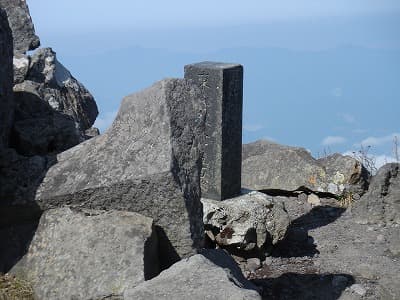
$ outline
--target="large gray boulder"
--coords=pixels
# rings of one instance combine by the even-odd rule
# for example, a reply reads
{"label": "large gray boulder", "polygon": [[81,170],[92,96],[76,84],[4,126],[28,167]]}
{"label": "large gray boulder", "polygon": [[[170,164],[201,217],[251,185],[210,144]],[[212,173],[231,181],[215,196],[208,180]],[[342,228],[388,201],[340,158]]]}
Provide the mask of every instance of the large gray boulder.
{"label": "large gray boulder", "polygon": [[317,192],[328,192],[337,195],[342,195],[345,191],[353,193],[362,194],[366,190],[369,175],[363,166],[356,159],[338,154],[333,155],[321,160],[317,160],[312,157],[308,151],[302,148],[281,145],[265,140],[260,140],[253,143],[243,145],[242,164],[242,186],[249,189],[258,190],[276,190],[295,191],[303,188]]}
{"label": "large gray boulder", "polygon": [[222,250],[209,250],[180,261],[161,273],[155,278],[145,282],[132,289],[127,289],[124,294],[124,300],[142,299],[153,300],[151,299],[180,300],[188,299],[195,300],[201,300],[205,299],[216,300],[220,300],[227,299],[232,300],[261,299],[255,287],[244,278],[240,270],[232,258]]}
{"label": "large gray boulder", "polygon": [[370,223],[375,224],[396,225],[400,225],[400,163],[390,163],[381,167],[378,171],[376,175],[372,177],[368,191],[355,204],[352,208],[351,212],[359,223],[364,224]]}
{"label": "large gray boulder", "polygon": [[198,87],[183,79],[165,79],[138,93],[125,97],[115,120],[110,129],[106,132],[58,155],[58,162],[49,169],[36,194],[36,203],[43,209],[67,204],[82,207],[134,211],[153,218],[156,224],[162,228],[179,255],[183,256],[193,253],[193,247],[197,247],[201,244],[203,235],[202,216],[202,209],[200,201],[200,176],[205,115],[205,106],[202,94]]}
{"label": "large gray boulder", "polygon": [[203,220],[205,229],[208,236],[220,246],[234,246],[240,249],[246,250],[259,249],[265,246],[269,246],[276,243],[284,238],[287,229],[290,223],[289,217],[282,203],[272,201],[274,200],[261,192],[252,191],[237,197],[221,201],[206,199],[201,199],[203,206]]}
{"label": "large gray boulder", "polygon": [[40,222],[27,254],[12,268],[11,273],[30,282],[38,299],[103,299],[107,297],[122,295],[125,290],[134,287],[145,280],[152,278],[159,273],[157,257],[157,240],[151,219],[132,212],[84,210],[76,213],[67,207],[46,211],[41,218]]}
{"label": "large gray boulder", "polygon": [[29,11],[26,0],[0,0],[0,7],[4,9],[7,13],[14,40],[14,53],[25,53],[29,50],[33,50],[39,47],[40,43],[39,37],[35,33],[34,27]]}
{"label": "large gray boulder", "polygon": [[74,146],[87,138],[85,132],[90,129],[96,118],[98,113],[97,107],[93,97],[85,87],[73,77],[69,71],[57,60],[55,52],[50,48],[43,48],[36,51],[31,57],[20,55],[14,58],[14,90],[16,106],[15,120],[13,134],[13,145],[22,155],[43,155],[49,153],[58,153]]}
{"label": "large gray boulder", "polygon": [[0,149],[8,146],[10,130],[12,125],[13,115],[12,78],[13,43],[11,32],[8,22],[6,12],[0,8],[0,83]]}

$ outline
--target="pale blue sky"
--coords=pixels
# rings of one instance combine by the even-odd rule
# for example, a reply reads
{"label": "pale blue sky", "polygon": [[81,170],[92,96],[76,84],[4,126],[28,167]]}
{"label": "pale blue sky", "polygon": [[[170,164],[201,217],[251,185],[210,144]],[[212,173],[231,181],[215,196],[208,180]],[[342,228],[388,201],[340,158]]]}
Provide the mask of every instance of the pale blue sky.
{"label": "pale blue sky", "polygon": [[260,138],[269,138],[283,144],[295,145],[310,149],[315,156],[328,152],[340,152],[357,151],[361,145],[371,144],[371,151],[383,162],[393,156],[391,145],[394,136],[400,135],[400,0],[313,0],[249,1],[223,0],[183,1],[179,0],[161,1],[149,0],[145,1],[117,0],[113,1],[75,0],[27,0],[42,46],[50,46],[57,52],[59,60],[69,68],[74,75],[88,87],[95,97],[101,113],[96,124],[103,130],[111,123],[123,96],[143,88],[164,77],[183,77],[183,65],[203,60],[216,60],[242,63],[245,69],[244,112],[244,143]]}
{"label": "pale blue sky", "polygon": [[102,1],[96,0],[70,0],[66,1],[58,0],[30,0],[29,3],[33,13],[42,20],[43,24],[51,24],[51,26],[45,26],[37,25],[39,29],[54,32],[68,32],[78,29],[85,32],[120,28],[141,29],[189,26],[190,27],[205,27],[252,24],[271,22],[279,20],[299,20],[311,17],[315,18],[357,16],[400,12],[400,1],[394,0],[285,0],[274,1],[262,0],[251,0],[247,1],[237,0],[203,0],[199,1],[173,0],[166,1],[158,0],[135,1],[129,0]]}

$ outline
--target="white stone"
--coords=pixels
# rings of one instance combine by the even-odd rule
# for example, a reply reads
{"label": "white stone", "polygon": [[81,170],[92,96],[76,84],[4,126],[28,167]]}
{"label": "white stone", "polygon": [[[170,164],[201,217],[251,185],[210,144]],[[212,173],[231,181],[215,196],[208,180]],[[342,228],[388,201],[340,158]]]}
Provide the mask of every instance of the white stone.
{"label": "white stone", "polygon": [[307,202],[313,206],[320,206],[321,204],[320,198],[316,195],[314,194],[310,194],[309,196],[308,194]]}
{"label": "white stone", "polygon": [[350,288],[353,292],[361,296],[364,296],[366,293],[366,289],[360,284],[353,284]]}

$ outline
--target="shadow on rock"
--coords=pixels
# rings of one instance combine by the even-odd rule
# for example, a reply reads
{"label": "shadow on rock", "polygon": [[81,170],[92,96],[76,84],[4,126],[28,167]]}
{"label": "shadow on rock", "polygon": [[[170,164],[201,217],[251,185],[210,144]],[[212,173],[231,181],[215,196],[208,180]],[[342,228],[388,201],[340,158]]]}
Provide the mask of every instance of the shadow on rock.
{"label": "shadow on rock", "polygon": [[328,206],[318,206],[313,208],[310,212],[294,220],[289,227],[285,238],[274,246],[271,253],[272,257],[296,257],[313,256],[319,253],[312,237],[307,234],[309,230],[324,226],[333,222],[340,217],[345,210],[344,208],[340,208]]}
{"label": "shadow on rock", "polygon": [[0,228],[0,273],[7,273],[26,253],[28,249],[36,230],[38,224],[38,220],[21,224]]}
{"label": "shadow on rock", "polygon": [[295,300],[306,299],[334,300],[339,298],[344,290],[355,282],[354,278],[350,275],[346,274],[308,274],[286,273],[276,278],[256,279],[252,282],[263,289],[262,295],[263,299],[297,299]]}
{"label": "shadow on rock", "polygon": [[155,228],[157,234],[158,242],[158,253],[159,257],[160,271],[167,269],[172,265],[180,260],[180,256],[179,255],[174,248],[167,236],[167,235],[162,227],[156,225]]}
{"label": "shadow on rock", "polygon": [[11,148],[0,149],[0,273],[8,272],[26,253],[36,230],[42,211],[35,199],[36,192],[43,180],[49,168],[57,161],[56,154],[79,143],[74,123],[70,117],[54,110],[47,103],[34,94],[22,92],[17,92],[14,98],[16,107],[15,108],[14,123],[10,138]]}

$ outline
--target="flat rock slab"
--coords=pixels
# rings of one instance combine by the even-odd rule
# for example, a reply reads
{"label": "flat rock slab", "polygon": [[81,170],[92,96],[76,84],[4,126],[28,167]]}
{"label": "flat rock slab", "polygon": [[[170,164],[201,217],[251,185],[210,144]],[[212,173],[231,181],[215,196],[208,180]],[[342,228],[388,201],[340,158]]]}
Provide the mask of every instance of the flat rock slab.
{"label": "flat rock slab", "polygon": [[81,212],[75,212],[66,207],[46,211],[41,218],[38,228],[27,253],[19,263],[10,272],[32,283],[37,299],[99,299],[106,296],[121,295],[125,289],[134,287],[145,280],[154,277],[158,273],[157,248],[157,242],[152,219],[131,212],[86,210]]}
{"label": "flat rock slab", "polygon": [[261,192],[252,191],[240,196],[222,201],[206,199],[202,199],[203,207],[203,220],[206,232],[209,237],[218,244],[222,246],[232,245],[244,250],[251,250],[257,247],[260,248],[265,244],[272,245],[284,238],[287,229],[290,223],[289,217],[282,203],[272,201],[274,200]]}
{"label": "flat rock slab", "polygon": [[61,206],[65,204],[82,207],[100,209],[112,209],[134,211],[154,219],[155,223],[162,228],[180,257],[193,253],[193,248],[200,244],[203,236],[202,211],[200,200],[200,176],[205,114],[205,105],[201,91],[193,84],[183,79],[165,79],[138,93],[125,97],[115,120],[110,129],[102,135],[91,139],[58,155],[58,162],[49,169],[36,194],[36,202],[43,209]]}
{"label": "flat rock slab", "polygon": [[261,299],[255,287],[243,277],[239,268],[230,256],[221,250],[209,250],[202,253],[182,260],[161,273],[157,277],[143,283],[132,289],[128,289],[124,294],[124,299],[128,300],[139,299],[145,299],[149,300],[153,299],[180,300],[188,299],[195,300],[201,300],[205,299],[216,300],[228,299],[232,300]]}
{"label": "flat rock slab", "polygon": [[369,175],[365,168],[355,159],[351,157],[335,154],[319,160],[314,159],[308,151],[302,148],[286,146],[264,140],[260,140],[253,143],[243,144],[242,169],[242,186],[249,189],[256,190],[275,190],[294,191],[305,188],[317,192],[330,193],[336,195],[341,195],[346,192],[362,194],[366,191]]}

